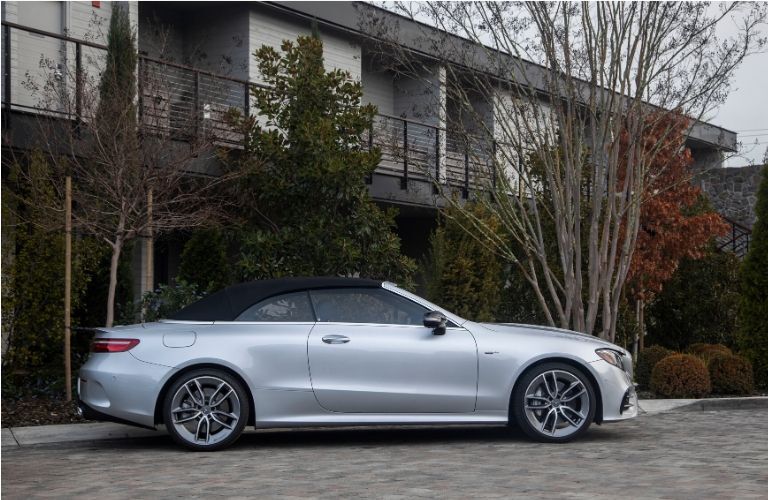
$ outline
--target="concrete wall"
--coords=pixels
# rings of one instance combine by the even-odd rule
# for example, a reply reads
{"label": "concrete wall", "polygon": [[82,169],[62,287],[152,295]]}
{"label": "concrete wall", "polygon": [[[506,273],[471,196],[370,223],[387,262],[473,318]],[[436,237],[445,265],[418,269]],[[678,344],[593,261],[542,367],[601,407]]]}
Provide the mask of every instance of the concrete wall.
{"label": "concrete wall", "polygon": [[248,38],[249,34],[248,10],[245,4],[227,4],[219,6],[205,4],[191,12],[187,7],[165,4],[144,3],[142,7],[139,28],[141,42],[140,50],[148,56],[198,68],[220,74],[242,79],[248,79],[248,67],[250,59]]}
{"label": "concrete wall", "polygon": [[716,210],[725,216],[743,225],[751,228],[755,221],[755,207],[757,199],[757,192],[761,177],[762,166],[746,166],[748,167],[712,169],[698,175],[694,182],[700,185],[709,198]]}
{"label": "concrete wall", "polygon": [[394,94],[394,75],[387,71],[376,71],[375,69],[367,67],[363,69],[361,76],[363,88],[363,96],[362,100],[364,104],[373,104],[377,106],[379,113],[389,115],[395,115]]}
{"label": "concrete wall", "polygon": [[179,17],[173,10],[162,8],[160,4],[154,4],[150,2],[141,3],[139,29],[139,52],[152,58],[165,60],[176,63],[185,63],[184,57],[185,32],[184,27],[186,23],[179,23]]}
{"label": "concrete wall", "polygon": [[[295,18],[287,18],[266,10],[257,4],[252,6],[248,16],[249,28],[249,54],[253,53],[263,45],[268,45],[278,49],[284,40],[295,40],[298,36],[311,34],[311,27],[308,21]],[[341,36],[326,30],[320,29],[320,36],[324,45],[324,61],[327,70],[333,68],[348,71],[354,79],[361,80],[361,49],[359,44],[350,38]],[[258,82],[262,81],[257,67],[251,57],[249,72],[250,80]]]}
{"label": "concrete wall", "polygon": [[185,37],[184,52],[186,60],[196,67],[220,74],[242,79],[247,79],[249,73],[248,68],[250,60],[249,43],[249,21],[246,5],[242,4],[220,6],[219,8],[206,7],[204,15],[197,14],[191,17],[189,22],[185,26]]}
{"label": "concrete wall", "polygon": [[411,76],[401,76],[394,80],[394,86],[393,115],[418,121],[435,126],[441,125],[441,97],[440,70],[437,64],[423,66],[418,74]]}

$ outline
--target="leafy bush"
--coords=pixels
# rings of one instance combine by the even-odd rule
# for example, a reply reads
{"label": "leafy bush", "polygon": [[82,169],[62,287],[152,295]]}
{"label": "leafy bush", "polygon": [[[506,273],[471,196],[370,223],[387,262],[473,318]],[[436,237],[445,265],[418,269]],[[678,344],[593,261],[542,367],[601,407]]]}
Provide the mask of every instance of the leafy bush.
{"label": "leafy bush", "polygon": [[715,344],[697,343],[692,345],[688,348],[689,353],[699,357],[707,364],[713,356],[720,355],[732,355],[733,353],[729,348],[721,344]]}
{"label": "leafy bush", "polygon": [[687,258],[682,260],[679,267],[670,280],[664,284],[664,288],[648,306],[645,313],[648,343],[661,345],[674,350],[682,350],[694,343],[715,343],[734,344],[736,334],[739,297],[739,282],[738,277],[739,261],[731,252],[719,252],[713,248],[706,256],[697,260]]}
{"label": "leafy bush", "polygon": [[718,394],[735,394],[742,395],[752,393],[754,389],[753,372],[752,366],[748,359],[742,356],[731,355],[722,353],[713,355],[708,362],[708,367],[712,388],[712,392]]}
{"label": "leafy bush", "polygon": [[[107,304],[105,298],[109,292],[111,252],[108,246],[101,246],[101,250],[95,266],[90,275],[91,277],[79,306],[73,310],[73,322],[86,327],[104,326],[107,314]],[[117,270],[118,276],[117,281],[115,306],[116,324],[130,324],[135,323],[138,317],[136,306],[133,301],[133,282],[132,263],[134,242],[130,242],[125,245],[124,250],[121,254]],[[87,349],[90,344],[90,338],[85,345]]]}
{"label": "leafy bush", "polygon": [[[7,342],[7,350],[3,356],[4,375],[15,372],[32,372],[47,366],[59,366],[63,377],[64,297],[64,243],[63,218],[61,226],[51,220],[51,214],[40,206],[54,206],[56,199],[53,187],[47,184],[35,187],[27,179],[50,178],[52,168],[41,153],[36,152],[24,161],[10,165],[8,179],[3,181],[2,191],[3,243],[2,302],[3,332]],[[94,326],[83,323],[79,315],[88,299],[88,289],[92,285],[93,275],[100,258],[108,249],[102,242],[91,238],[74,237],[72,243],[72,279],[71,284],[72,326]],[[72,338],[74,351],[80,336],[75,329]],[[38,205],[26,198],[33,195]]]}
{"label": "leafy bush", "polygon": [[205,294],[198,291],[197,285],[189,284],[180,279],[175,285],[160,285],[157,290],[150,292],[146,292],[142,298],[143,320],[149,322],[156,321],[160,319],[166,318],[186,306],[202,298]]}
{"label": "leafy bush", "polygon": [[655,345],[643,349],[638,355],[637,360],[637,364],[635,372],[635,380],[642,388],[646,389],[650,386],[652,370],[658,362],[672,354],[673,352],[661,346]]}
{"label": "leafy bush", "polygon": [[[426,286],[426,294],[429,299],[463,317],[476,321],[496,321],[504,284],[503,266],[502,260],[489,248],[463,229],[461,221],[462,211],[449,207],[443,213],[439,226],[430,238],[430,250],[423,270]],[[463,208],[498,232],[500,222],[485,210],[482,205],[474,204]]]}
{"label": "leafy bush", "polygon": [[209,293],[225,287],[229,282],[229,267],[226,252],[226,246],[221,231],[217,229],[204,229],[195,232],[184,246],[180,259],[179,272],[178,278],[189,284],[197,285],[197,289]]}
{"label": "leafy bush", "polygon": [[[65,391],[65,382],[64,371],[62,362],[57,362],[38,367],[29,372],[13,372],[4,370],[2,380],[2,396],[4,400],[32,397],[53,398],[60,398]],[[76,367],[82,364],[73,359],[73,370],[72,385],[76,388],[77,371]]]}
{"label": "leafy bush", "polygon": [[[41,153],[37,152],[10,166],[7,181],[4,177],[2,189],[3,244],[2,303],[4,341],[2,393],[4,398],[34,395],[49,397],[60,396],[65,388],[63,337],[64,299],[64,242],[63,217],[53,216],[46,207],[56,206],[57,198],[49,181],[38,185],[32,181],[52,178],[51,167]],[[80,328],[104,325],[106,316],[106,298],[109,280],[110,248],[100,239],[74,233],[72,242],[71,349],[72,376],[76,378],[77,371],[88,355],[92,333]],[[119,271],[121,278],[117,292],[118,312],[129,313],[131,288],[129,262],[131,257],[129,246],[121,258]]]}
{"label": "leafy bush", "polygon": [[673,354],[659,361],[652,370],[650,389],[659,396],[671,398],[679,398],[702,397],[710,393],[711,389],[709,374],[705,363],[697,357],[689,354]]}
{"label": "leafy bush", "polygon": [[450,204],[442,213],[439,225],[430,237],[430,249],[421,264],[421,274],[425,287],[425,296],[430,300],[466,318],[477,321],[488,321],[539,324],[546,324],[546,319],[531,287],[515,266],[510,265],[487,245],[477,239],[477,233],[471,233],[463,228],[473,226],[469,218],[491,229],[499,236],[502,231],[499,219],[482,204],[469,202],[461,210]]}

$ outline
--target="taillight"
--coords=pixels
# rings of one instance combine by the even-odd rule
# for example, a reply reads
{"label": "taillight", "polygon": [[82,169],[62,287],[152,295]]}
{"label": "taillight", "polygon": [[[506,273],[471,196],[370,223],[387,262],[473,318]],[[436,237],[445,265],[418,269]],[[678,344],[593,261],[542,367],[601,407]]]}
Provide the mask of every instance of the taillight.
{"label": "taillight", "polygon": [[98,338],[93,340],[91,347],[91,352],[97,353],[116,352],[124,352],[129,350],[139,344],[139,339],[129,339],[107,338]]}

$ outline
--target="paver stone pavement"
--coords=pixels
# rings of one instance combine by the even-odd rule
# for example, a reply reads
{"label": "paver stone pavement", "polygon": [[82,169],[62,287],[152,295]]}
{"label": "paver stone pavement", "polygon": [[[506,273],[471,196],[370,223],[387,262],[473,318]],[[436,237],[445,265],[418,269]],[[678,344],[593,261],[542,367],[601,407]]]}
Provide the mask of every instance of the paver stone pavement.
{"label": "paver stone pavement", "polygon": [[768,411],[764,409],[677,411],[642,416],[634,420],[594,427],[580,441],[554,446],[530,442],[517,431],[499,427],[393,428],[338,430],[265,430],[246,434],[231,449],[215,453],[193,453],[175,446],[168,436],[32,446],[2,450],[2,497],[10,499],[47,498],[380,498],[680,498],[768,498]]}

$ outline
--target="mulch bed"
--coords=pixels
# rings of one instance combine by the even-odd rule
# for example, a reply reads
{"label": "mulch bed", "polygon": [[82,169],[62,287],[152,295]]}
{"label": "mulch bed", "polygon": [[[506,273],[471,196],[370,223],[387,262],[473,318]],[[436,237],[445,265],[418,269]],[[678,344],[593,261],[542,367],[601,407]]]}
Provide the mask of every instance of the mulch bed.
{"label": "mulch bed", "polygon": [[2,428],[9,427],[33,426],[53,424],[59,424],[82,423],[87,421],[77,414],[75,401],[67,402],[62,400],[33,396],[19,399],[2,399]]}

